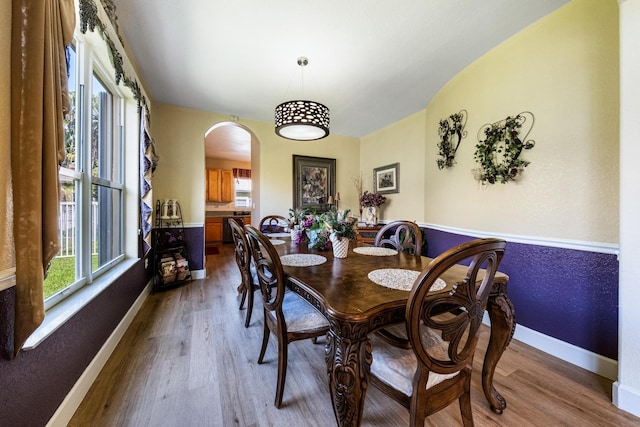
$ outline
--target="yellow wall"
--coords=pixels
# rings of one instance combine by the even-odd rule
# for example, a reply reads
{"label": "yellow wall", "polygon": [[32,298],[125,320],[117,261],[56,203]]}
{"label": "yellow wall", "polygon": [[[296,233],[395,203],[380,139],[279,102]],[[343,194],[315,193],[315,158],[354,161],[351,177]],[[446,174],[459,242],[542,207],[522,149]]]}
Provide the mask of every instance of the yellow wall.
{"label": "yellow wall", "polygon": [[[252,216],[257,219],[268,214],[280,214],[286,216],[292,204],[293,182],[293,154],[332,158],[336,158],[336,186],[341,195],[341,208],[349,207],[357,211],[358,197],[350,177],[356,174],[360,167],[358,162],[360,149],[359,139],[333,135],[319,141],[307,142],[291,141],[275,136],[273,123],[244,120],[240,117],[240,123],[253,134],[259,153],[252,145],[252,177],[259,189],[254,195],[258,209]],[[152,135],[156,143],[160,161],[153,179],[154,199],[175,198],[180,201],[185,223],[203,223],[205,210],[205,178],[204,135],[211,126],[229,120],[229,117],[214,113],[155,103],[153,107],[152,124]]]}
{"label": "yellow wall", "polygon": [[428,198],[425,193],[425,187],[423,170],[425,162],[425,112],[421,111],[393,124],[362,138],[362,147],[361,158],[363,190],[373,191],[373,169],[395,163],[399,163],[399,193],[386,194],[387,200],[380,210],[379,215],[380,220],[404,219],[422,222],[424,218],[423,206]]}
{"label": "yellow wall", "polygon": [[[415,128],[419,120],[410,118],[363,139],[361,161],[365,172],[376,165],[401,161],[401,193],[392,197],[387,218],[417,219],[428,223],[477,231],[607,243],[618,243],[619,179],[619,71],[618,6],[616,0],[574,0],[506,41],[473,63],[448,82],[431,101],[424,112],[425,138],[421,139]],[[478,131],[483,125],[529,110],[535,115],[535,123],[529,138],[536,140],[535,148],[524,151],[521,157],[531,162],[518,182],[483,186],[474,180],[471,170],[477,166],[473,159]],[[467,137],[463,139],[453,168],[439,171],[436,165],[439,121],[462,109],[468,110]],[[423,173],[424,194],[407,194],[405,184],[415,174]],[[407,202],[405,197],[422,202],[420,206]],[[417,166],[415,157],[422,156],[423,163]],[[414,166],[413,174],[405,164]]]}

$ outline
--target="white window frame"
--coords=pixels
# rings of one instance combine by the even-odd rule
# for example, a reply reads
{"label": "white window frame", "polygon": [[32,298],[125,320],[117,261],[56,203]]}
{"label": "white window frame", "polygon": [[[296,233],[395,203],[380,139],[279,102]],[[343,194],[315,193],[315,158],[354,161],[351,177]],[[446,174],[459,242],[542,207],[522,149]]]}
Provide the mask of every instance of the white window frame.
{"label": "white window frame", "polygon": [[[125,176],[125,126],[126,118],[125,97],[120,87],[115,85],[113,67],[105,62],[104,52],[95,45],[95,37],[91,37],[92,33],[84,35],[75,34],[74,43],[76,54],[77,95],[76,100],[76,163],[82,165],[75,170],[61,168],[60,173],[76,181],[76,213],[77,217],[75,274],[76,280],[67,287],[45,299],[45,310],[49,310],[86,286],[93,283],[102,275],[112,269],[125,258],[125,233],[127,222],[124,216],[126,195]],[[97,184],[120,191],[120,200],[119,204],[122,208],[118,211],[120,228],[118,231],[120,244],[119,254],[92,272],[92,255],[91,193],[93,184]],[[111,94],[110,117],[111,126],[108,130],[108,139],[119,145],[118,152],[120,166],[119,175],[109,180],[92,176],[91,165],[91,119],[92,83],[94,74]]]}

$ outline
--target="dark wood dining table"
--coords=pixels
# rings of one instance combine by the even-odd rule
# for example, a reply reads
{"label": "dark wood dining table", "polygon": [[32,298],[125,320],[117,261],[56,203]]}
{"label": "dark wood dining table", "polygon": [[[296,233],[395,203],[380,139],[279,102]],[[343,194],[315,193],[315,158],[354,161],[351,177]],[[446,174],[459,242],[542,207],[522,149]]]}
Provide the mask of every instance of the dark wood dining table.
{"label": "dark wood dining table", "polygon": [[[297,266],[283,265],[290,289],[304,298],[326,316],[331,324],[325,352],[329,385],[334,412],[338,426],[359,426],[362,418],[372,359],[372,345],[368,335],[386,326],[403,321],[409,292],[390,288],[376,284],[367,277],[370,271],[388,268],[422,271],[432,259],[403,253],[387,256],[375,256],[356,253],[353,248],[364,244],[352,241],[347,258],[334,258],[332,251],[319,251],[307,248],[306,243],[298,244],[288,239],[281,239],[285,242],[275,246],[280,256],[294,254],[317,254],[327,258],[322,264],[310,266]],[[513,306],[507,294],[508,276],[498,271],[495,277],[487,309],[491,322],[491,331],[482,369],[482,384],[485,395],[493,411],[499,414],[506,408],[506,401],[494,387],[493,378],[496,366],[502,354],[510,342],[515,329],[515,319]],[[441,277],[448,285],[439,292],[448,292],[456,281],[462,280],[466,276],[467,266],[460,267]]]}

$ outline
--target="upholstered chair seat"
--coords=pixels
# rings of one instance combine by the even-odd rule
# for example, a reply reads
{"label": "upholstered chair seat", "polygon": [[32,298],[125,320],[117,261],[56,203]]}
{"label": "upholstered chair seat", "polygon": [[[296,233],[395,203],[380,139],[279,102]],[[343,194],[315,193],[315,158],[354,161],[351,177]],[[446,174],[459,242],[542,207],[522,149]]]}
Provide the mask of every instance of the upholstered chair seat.
{"label": "upholstered chair seat", "polygon": [[[417,358],[411,349],[400,348],[389,344],[385,339],[375,334],[371,337],[375,355],[371,367],[371,373],[382,382],[404,394],[407,398],[413,394],[413,378],[417,368]],[[442,361],[447,358],[448,343],[444,341],[430,328],[426,328],[422,333],[424,343],[428,343],[429,352]],[[430,371],[426,388],[430,388],[447,379],[455,377],[460,371],[447,374],[442,374]]]}

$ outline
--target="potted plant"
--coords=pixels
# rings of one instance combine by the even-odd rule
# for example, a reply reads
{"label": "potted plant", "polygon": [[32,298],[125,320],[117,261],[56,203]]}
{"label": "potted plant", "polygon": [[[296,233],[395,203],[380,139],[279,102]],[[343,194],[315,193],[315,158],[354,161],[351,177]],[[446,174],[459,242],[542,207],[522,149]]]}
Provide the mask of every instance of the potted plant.
{"label": "potted plant", "polygon": [[298,208],[289,208],[289,214],[288,225],[291,232],[291,239],[297,243],[299,243],[304,237],[304,233],[302,229],[302,223],[309,214],[310,213],[308,209]]}
{"label": "potted plant", "polygon": [[377,225],[378,221],[378,208],[386,202],[386,197],[380,194],[376,193],[370,193],[366,190],[361,197],[360,201],[361,205],[364,209],[364,219],[367,226],[373,226]]}
{"label": "potted plant", "polygon": [[346,258],[348,251],[349,241],[357,238],[357,218],[349,216],[350,210],[348,209],[341,211],[333,207],[323,215],[324,222],[330,233],[330,237],[335,257],[340,258]]}

